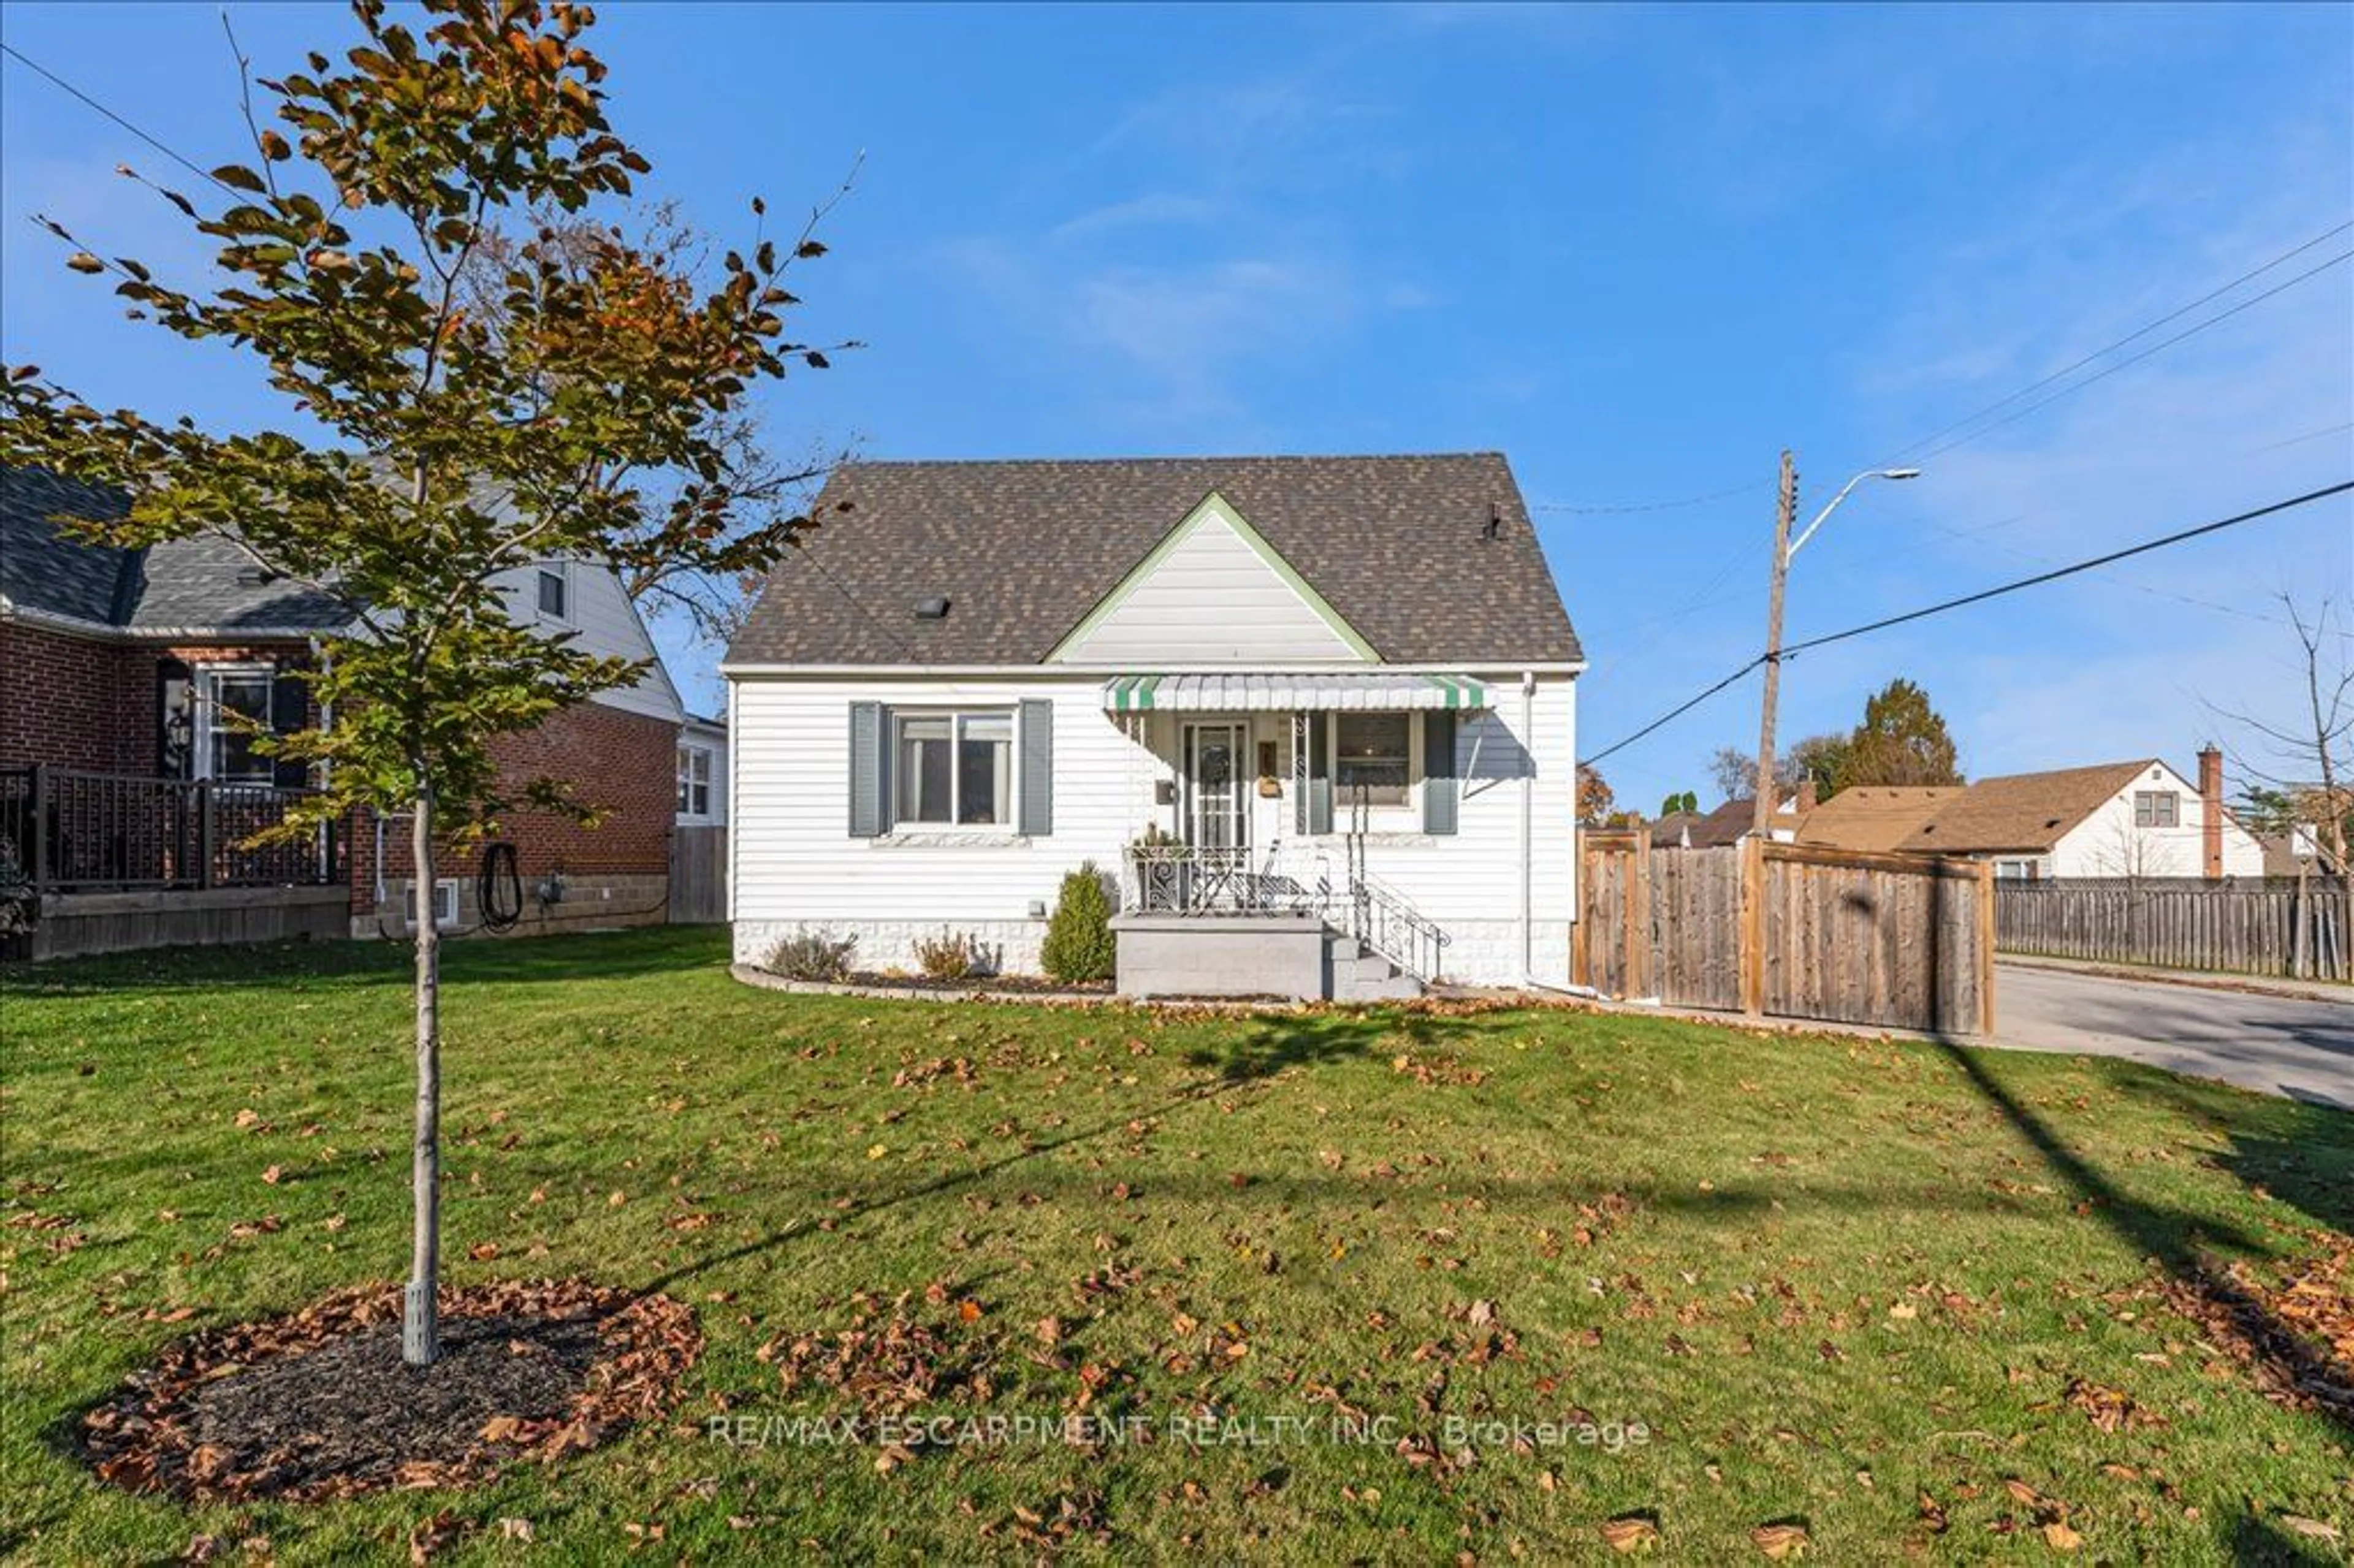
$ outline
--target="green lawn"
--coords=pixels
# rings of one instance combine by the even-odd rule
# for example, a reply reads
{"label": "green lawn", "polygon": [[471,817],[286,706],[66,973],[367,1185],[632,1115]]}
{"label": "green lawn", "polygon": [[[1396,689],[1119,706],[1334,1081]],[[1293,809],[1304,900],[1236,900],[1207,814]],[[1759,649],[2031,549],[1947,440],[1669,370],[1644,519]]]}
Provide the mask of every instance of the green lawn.
{"label": "green lawn", "polygon": [[[692,1301],[709,1341],[670,1425],[474,1493],[405,1493],[320,1507],[184,1507],[99,1486],[68,1447],[78,1414],[170,1338],[404,1269],[408,1166],[407,953],[388,946],[143,957],[6,976],[0,1552],[114,1564],[175,1557],[201,1534],[296,1562],[407,1556],[411,1528],[445,1507],[467,1525],[451,1560],[771,1558],[819,1546],[837,1557],[1545,1561],[1607,1553],[1605,1521],[1646,1514],[1672,1558],[1755,1557],[1754,1526],[1803,1524],[1816,1561],[2050,1556],[2074,1531],[2085,1561],[2327,1558],[2354,1538],[2354,1433],[2262,1398],[2250,1373],[2162,1303],[2167,1280],[2244,1261],[2256,1279],[2343,1246],[2354,1222],[2354,1117],[2099,1061],[1746,1032],[1572,1012],[1235,1017],[813,999],[736,985],[713,932],[658,931],[452,948],[446,1000],[447,1246],[455,1280],[575,1273]],[[895,1319],[942,1362],[935,1411],[1037,1421],[1084,1407],[1122,1442],[968,1444],[878,1468],[875,1448],[790,1443],[791,1421],[858,1408],[839,1387],[779,1378],[793,1341]],[[1587,1422],[1527,1442],[1448,1425]],[[723,1411],[776,1442],[734,1446],[710,1435]],[[1333,1441],[1344,1412],[1372,1441]]]}

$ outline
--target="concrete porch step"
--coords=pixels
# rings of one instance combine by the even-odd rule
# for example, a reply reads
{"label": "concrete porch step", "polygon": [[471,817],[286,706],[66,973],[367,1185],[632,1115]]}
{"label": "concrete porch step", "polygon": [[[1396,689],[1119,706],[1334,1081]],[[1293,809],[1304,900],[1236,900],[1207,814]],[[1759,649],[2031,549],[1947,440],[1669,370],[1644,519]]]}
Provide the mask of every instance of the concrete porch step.
{"label": "concrete porch step", "polygon": [[1409,1000],[1424,994],[1420,982],[1343,932],[1328,931],[1326,940],[1328,969],[1331,976],[1331,1000],[1342,1001],[1367,1001]]}

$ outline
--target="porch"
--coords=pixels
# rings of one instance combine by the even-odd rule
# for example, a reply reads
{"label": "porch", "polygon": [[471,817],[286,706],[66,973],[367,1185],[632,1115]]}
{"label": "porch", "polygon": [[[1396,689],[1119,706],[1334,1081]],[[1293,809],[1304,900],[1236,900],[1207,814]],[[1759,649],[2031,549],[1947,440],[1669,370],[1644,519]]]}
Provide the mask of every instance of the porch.
{"label": "porch", "polygon": [[309,791],[262,784],[97,773],[37,766],[0,771],[0,957],[36,959],[170,945],[344,937],[349,928],[346,846],[340,823],[321,824],[298,837],[257,843],[254,840],[281,826]]}
{"label": "porch", "polygon": [[1486,708],[1485,688],[1469,676],[1352,673],[1307,675],[1128,675],[1104,687],[1104,708],[1131,740],[1130,757],[1153,769],[1151,816],[1134,829],[1123,852],[1118,937],[1119,989],[1134,995],[1279,995],[1303,999],[1381,1000],[1416,995],[1442,973],[1448,934],[1366,863],[1378,844],[1411,837],[1426,847],[1453,833],[1458,787],[1457,722]]}

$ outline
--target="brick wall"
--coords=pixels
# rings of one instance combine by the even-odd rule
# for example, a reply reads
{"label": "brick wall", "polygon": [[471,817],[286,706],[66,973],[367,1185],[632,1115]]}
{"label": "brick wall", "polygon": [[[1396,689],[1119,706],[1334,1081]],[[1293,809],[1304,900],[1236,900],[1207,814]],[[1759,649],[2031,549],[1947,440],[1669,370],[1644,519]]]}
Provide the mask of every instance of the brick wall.
{"label": "brick wall", "polygon": [[90,772],[152,773],[155,747],[155,652],[9,621],[0,621],[0,767],[21,767],[35,763]]}
{"label": "brick wall", "polygon": [[[496,839],[514,845],[527,907],[524,929],[543,928],[555,918],[610,924],[662,919],[675,804],[676,724],[586,702],[558,714],[529,732],[500,737],[493,748],[506,784],[514,789],[541,776],[571,779],[578,798],[605,813],[593,828],[546,811],[516,810],[504,816]],[[407,820],[387,820],[384,828],[386,901],[376,903],[376,825],[364,821],[353,838],[354,927],[362,934],[404,935],[411,859]],[[473,881],[482,864],[482,847],[461,849],[444,843],[437,872],[461,880],[464,924],[474,923]],[[554,912],[542,910],[534,894],[544,878],[560,872],[567,898]]]}
{"label": "brick wall", "polygon": [[270,663],[283,669],[300,669],[308,662],[308,646],[299,643],[164,647],[87,638],[11,620],[0,623],[0,767],[19,767],[35,762],[78,770],[155,777],[158,768],[159,666],[169,660],[190,663]]}

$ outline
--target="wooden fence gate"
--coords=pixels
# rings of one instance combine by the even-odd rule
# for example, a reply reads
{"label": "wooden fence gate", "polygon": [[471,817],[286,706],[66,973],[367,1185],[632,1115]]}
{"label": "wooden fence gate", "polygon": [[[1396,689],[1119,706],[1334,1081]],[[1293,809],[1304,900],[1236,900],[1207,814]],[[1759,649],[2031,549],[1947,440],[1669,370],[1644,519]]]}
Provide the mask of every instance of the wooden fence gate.
{"label": "wooden fence gate", "polygon": [[1732,847],[1695,850],[1656,848],[1639,832],[1581,832],[1579,917],[1573,942],[1576,980],[1613,997],[1655,997],[1664,1004],[1935,1032],[1990,1033],[1994,1026],[1994,895],[1990,866],[1935,857],[1856,853],[1750,839]]}
{"label": "wooden fence gate", "polygon": [[728,829],[724,826],[681,826],[673,829],[671,843],[668,919],[671,923],[706,924],[725,921],[728,917],[726,880]]}

